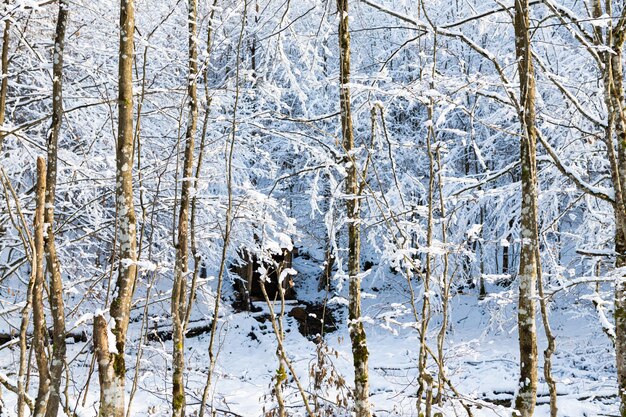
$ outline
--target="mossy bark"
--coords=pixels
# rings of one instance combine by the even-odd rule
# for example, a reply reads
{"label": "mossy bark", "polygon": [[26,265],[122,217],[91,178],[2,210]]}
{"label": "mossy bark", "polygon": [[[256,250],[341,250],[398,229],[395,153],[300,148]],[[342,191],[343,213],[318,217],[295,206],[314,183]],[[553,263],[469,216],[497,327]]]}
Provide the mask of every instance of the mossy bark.
{"label": "mossy bark", "polygon": [[60,265],[56,250],[54,228],[54,215],[57,175],[57,157],[58,141],[61,131],[63,113],[63,71],[65,35],[69,12],[67,0],[60,0],[54,41],[53,58],[52,121],[47,141],[47,159],[45,219],[46,232],[45,237],[46,256],[49,285],[49,297],[53,329],[53,346],[50,367],[50,396],[46,413],[46,417],[57,417],[59,408],[61,389],[61,383],[66,357],[66,329],[62,279]]}
{"label": "mossy bark", "polygon": [[[598,54],[600,58],[599,66],[602,76],[604,87],[604,97],[607,113],[607,124],[605,130],[605,142],[611,170],[611,178],[614,190],[615,246],[616,258],[615,267],[620,268],[626,266],[626,200],[623,187],[626,181],[626,118],[624,110],[623,61],[623,46],[625,38],[624,26],[616,27],[612,24],[605,28],[597,26],[593,28],[596,45],[600,47]],[[620,401],[620,416],[626,417],[626,277],[619,277],[615,283],[614,306],[616,363],[618,386],[618,394]],[[598,0],[590,1],[591,14],[595,18],[599,18],[604,14],[613,15],[612,2],[602,2]],[[626,10],[622,10],[622,15],[626,15]]]}
{"label": "mossy bark", "polygon": [[116,151],[116,204],[119,253],[118,274],[114,290],[114,296],[109,309],[111,318],[114,322],[112,328],[115,344],[115,351],[110,352],[106,328],[107,324],[103,316],[99,315],[94,321],[94,341],[99,367],[100,389],[100,417],[124,417],[125,378],[126,370],[124,355],[132,299],[135,286],[137,266],[136,218],[133,200],[133,179],[132,174],[134,150],[132,71],[133,67],[135,18],[134,0],[120,0],[120,26],[118,66],[118,133]]}
{"label": "mossy bark", "polygon": [[537,372],[537,353],[536,318],[535,303],[538,266],[540,261],[538,257],[538,224],[536,146],[535,115],[535,78],[530,39],[529,0],[516,0],[514,22],[516,53],[520,83],[520,106],[521,138],[520,154],[522,174],[521,179],[521,215],[520,220],[522,244],[520,248],[518,321],[520,359],[520,376],[517,396],[515,400],[515,408],[520,417],[532,417],[535,407],[538,381]]}
{"label": "mossy bark", "polygon": [[197,16],[197,0],[188,0],[188,24],[189,36],[188,66],[189,70],[187,91],[189,98],[189,115],[185,138],[185,146],[179,217],[178,222],[178,233],[176,243],[176,255],[175,272],[171,303],[171,309],[173,325],[173,383],[172,400],[173,417],[184,417],[186,402],[184,383],[184,365],[185,319],[188,308],[186,299],[187,287],[186,277],[188,272],[189,252],[189,217],[193,172],[194,142],[198,113],[197,90],[196,86],[198,73],[197,54],[196,20]]}
{"label": "mossy bark", "polygon": [[347,156],[347,175],[345,189],[347,198],[346,205],[348,220],[348,263],[349,285],[349,326],[355,375],[354,384],[355,417],[370,417],[369,392],[368,353],[365,330],[361,321],[361,303],[360,290],[361,286],[360,269],[360,208],[357,165],[352,152],[355,145],[351,108],[351,102],[349,85],[350,79],[350,38],[348,12],[348,0],[338,0],[339,24],[340,72],[340,103],[343,146]]}
{"label": "mossy bark", "polygon": [[[4,24],[2,43],[1,60],[0,64],[2,73],[2,78],[0,82],[0,126],[4,124],[6,112],[6,103],[8,87],[9,45],[10,41],[11,19],[6,17]],[[0,152],[2,151],[4,139],[6,135],[5,133],[0,131]],[[5,7],[5,11],[8,10],[9,0],[4,0]]]}

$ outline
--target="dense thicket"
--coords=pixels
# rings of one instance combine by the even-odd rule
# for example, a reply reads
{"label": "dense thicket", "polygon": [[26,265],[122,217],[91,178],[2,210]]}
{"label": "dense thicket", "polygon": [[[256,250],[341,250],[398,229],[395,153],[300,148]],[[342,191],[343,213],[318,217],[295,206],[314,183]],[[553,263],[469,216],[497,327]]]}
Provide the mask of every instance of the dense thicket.
{"label": "dense thicket", "polygon": [[[626,221],[626,126],[622,49],[626,34],[626,7],[619,1],[341,0],[164,0],[81,1],[5,0],[0,16],[3,23],[0,98],[0,381],[5,392],[3,410],[23,414],[47,402],[48,414],[120,416],[136,414],[233,413],[219,384],[231,371],[218,355],[229,350],[229,333],[258,338],[255,317],[262,315],[273,351],[256,355],[274,371],[255,387],[267,415],[407,415],[445,413],[485,413],[501,404],[460,383],[472,371],[447,364],[460,348],[453,339],[462,320],[455,314],[471,304],[487,317],[487,330],[474,323],[476,341],[487,343],[489,328],[512,339],[515,353],[508,407],[532,416],[538,391],[554,407],[571,376],[557,365],[556,386],[550,384],[551,356],[560,361],[559,333],[573,310],[595,323],[583,339],[607,341],[608,408],[626,417],[626,283],[624,276]],[[341,335],[351,337],[351,348],[342,352],[326,333],[310,342],[289,345],[294,314],[287,306],[293,289],[297,300],[333,309]],[[410,369],[404,388],[387,388],[368,381],[368,372],[392,372],[376,362],[384,346],[376,336],[381,327],[395,336],[399,332],[412,343],[397,369]],[[375,404],[386,391],[395,402],[400,397],[412,403],[401,411]],[[356,366],[355,378],[332,365],[334,353]],[[46,179],[36,157],[46,156]],[[300,320],[320,319],[309,309]],[[368,305],[377,293],[387,301]],[[261,280],[255,300],[253,279]],[[249,281],[239,272],[249,267]],[[155,377],[157,389],[145,380]]]}

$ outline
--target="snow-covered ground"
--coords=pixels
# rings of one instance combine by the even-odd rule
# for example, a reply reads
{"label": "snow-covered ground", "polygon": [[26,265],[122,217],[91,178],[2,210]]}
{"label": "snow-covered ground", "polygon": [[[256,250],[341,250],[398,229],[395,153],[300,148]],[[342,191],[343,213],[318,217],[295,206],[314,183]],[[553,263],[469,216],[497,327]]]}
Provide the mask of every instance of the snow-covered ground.
{"label": "snow-covered ground", "polygon": [[[518,360],[514,303],[515,291],[493,286],[498,296],[479,301],[474,290],[456,294],[451,303],[450,325],[445,345],[447,375],[475,416],[511,416],[509,405],[517,384]],[[376,416],[414,416],[419,339],[415,328],[401,324],[411,322],[412,315],[402,277],[391,274],[383,278],[367,279],[364,285],[363,312],[367,316],[366,327],[370,354],[371,402]],[[613,347],[603,332],[591,304],[582,301],[566,304],[567,296],[561,296],[559,305],[553,306],[550,318],[557,337],[557,350],[552,371],[558,382],[559,415],[571,417],[618,415]],[[271,393],[277,365],[275,337],[270,323],[262,318],[268,307],[259,312],[237,312],[225,304],[219,327],[218,364],[208,400],[218,415],[252,417],[261,415],[276,405]],[[143,344],[137,391],[132,402],[131,416],[170,415],[171,342],[148,341]],[[70,407],[79,416],[96,416],[98,398],[97,375],[94,369],[86,400],[84,387],[89,376],[92,357],[90,342],[71,345],[68,356],[72,379],[68,393]],[[325,382],[316,394],[335,402],[347,393],[352,377],[350,342],[346,326],[345,307],[337,302],[333,305],[340,329],[324,336],[328,348],[326,360],[332,362],[332,375],[343,376],[347,385],[342,393]],[[299,333],[296,319],[287,315],[285,319],[285,347],[299,378],[308,394],[315,391],[310,376],[312,367],[317,361],[315,343]],[[209,363],[207,350],[209,333],[188,339],[186,344],[188,401],[190,413],[198,409]],[[298,257],[294,266],[300,273],[296,283],[300,300],[318,301],[326,296],[317,292],[313,261]],[[131,338],[128,348],[128,393],[136,370],[137,344],[141,320],[131,323]],[[285,399],[293,416],[305,415],[293,378],[289,378]],[[1,365],[10,378],[14,379],[19,351],[15,348],[0,355]],[[446,416],[467,415],[460,403],[446,390],[448,400],[440,411]],[[549,416],[548,396],[540,368],[539,404],[535,416]],[[190,327],[207,325],[211,307],[200,303]],[[435,313],[430,324],[430,345],[434,350],[441,317]],[[10,416],[15,408],[15,396],[5,391],[4,398]],[[287,314],[298,303],[291,300],[286,307]],[[545,338],[540,337],[540,352],[545,344]],[[349,415],[347,411],[342,414],[336,408],[333,415]],[[32,378],[31,393],[36,387],[36,379]],[[433,375],[437,371],[431,360]]]}

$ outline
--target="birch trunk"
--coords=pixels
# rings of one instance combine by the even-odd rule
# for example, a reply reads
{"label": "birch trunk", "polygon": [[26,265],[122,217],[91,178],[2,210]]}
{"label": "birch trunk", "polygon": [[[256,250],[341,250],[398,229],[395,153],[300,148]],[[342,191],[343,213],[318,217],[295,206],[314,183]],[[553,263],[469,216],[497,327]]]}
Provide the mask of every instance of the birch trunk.
{"label": "birch trunk", "polygon": [[197,90],[196,86],[198,73],[197,58],[197,37],[196,33],[197,5],[197,0],[189,0],[188,5],[189,43],[188,68],[189,119],[185,137],[185,146],[179,217],[178,222],[178,233],[176,245],[176,255],[175,274],[171,302],[171,309],[173,325],[173,384],[172,399],[173,417],[184,417],[186,401],[184,387],[184,345],[185,319],[187,310],[186,295],[186,278],[188,270],[189,254],[189,214],[191,195],[191,180],[193,176],[193,164],[194,142],[198,113]]}
{"label": "birch trunk", "polygon": [[132,298],[136,277],[137,266],[136,220],[133,199],[132,177],[133,157],[133,123],[132,70],[134,50],[134,0],[120,0],[120,42],[119,51],[118,134],[116,150],[116,203],[119,250],[118,274],[114,291],[114,297],[110,306],[110,312],[114,341],[109,345],[106,319],[98,314],[94,320],[94,342],[99,368],[100,390],[100,417],[124,417],[125,402],[124,397],[126,367],[124,353]]}
{"label": "birch trunk", "polygon": [[535,82],[529,28],[529,7],[528,0],[516,0],[514,23],[520,87],[520,100],[521,110],[520,119],[522,131],[520,153],[522,174],[521,179],[521,235],[522,241],[520,253],[518,321],[520,356],[520,375],[518,393],[515,402],[515,408],[521,417],[531,417],[535,408],[537,388],[537,347],[535,303],[537,279],[538,253],[538,228],[536,160],[535,103]]}
{"label": "birch trunk", "polygon": [[352,121],[350,91],[348,85],[350,81],[350,39],[348,13],[348,0],[338,0],[339,24],[340,72],[340,100],[343,146],[348,158],[347,176],[345,189],[347,197],[346,206],[348,218],[348,238],[349,308],[349,325],[352,348],[355,377],[355,389],[354,393],[356,417],[370,417],[368,359],[369,355],[366,342],[366,336],[361,318],[360,275],[360,205],[358,192],[358,176],[356,164],[352,156],[355,141]]}

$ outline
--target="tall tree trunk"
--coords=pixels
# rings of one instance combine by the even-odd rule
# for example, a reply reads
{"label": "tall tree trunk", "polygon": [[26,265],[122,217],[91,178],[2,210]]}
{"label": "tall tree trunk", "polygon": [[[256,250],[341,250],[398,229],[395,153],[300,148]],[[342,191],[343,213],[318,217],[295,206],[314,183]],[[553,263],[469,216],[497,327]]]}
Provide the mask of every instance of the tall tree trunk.
{"label": "tall tree trunk", "polygon": [[62,280],[60,266],[56,251],[54,231],[54,214],[57,171],[57,150],[63,115],[63,105],[62,101],[63,93],[62,83],[63,79],[63,65],[65,34],[68,17],[68,5],[67,0],[60,0],[54,44],[53,61],[52,121],[47,144],[47,162],[45,220],[46,233],[45,240],[47,259],[47,268],[49,276],[49,297],[53,327],[53,341],[52,358],[50,366],[50,377],[51,387],[49,401],[45,417],[57,417],[59,408],[61,380],[64,368],[66,352],[65,334],[66,330]]}
{"label": "tall tree trunk", "polygon": [[44,215],[46,184],[46,167],[44,158],[37,157],[36,205],[34,224],[34,242],[33,265],[35,279],[33,289],[33,342],[39,376],[39,382],[33,417],[44,417],[50,392],[50,378],[46,345],[48,339],[43,302],[44,280]]}
{"label": "tall tree trunk", "polygon": [[189,0],[188,7],[189,40],[188,63],[189,72],[188,77],[189,113],[188,125],[185,136],[185,146],[179,217],[178,222],[178,235],[176,245],[176,257],[175,272],[171,303],[171,309],[173,325],[173,394],[172,399],[173,417],[183,417],[185,413],[184,368],[184,347],[185,319],[187,310],[186,293],[189,256],[189,214],[193,173],[194,140],[198,115],[197,86],[198,69],[197,60],[197,38],[196,34],[197,8],[197,0]]}
{"label": "tall tree trunk", "polygon": [[529,29],[529,7],[528,0],[516,0],[514,22],[516,50],[520,83],[520,98],[521,110],[520,119],[522,131],[520,153],[522,171],[521,180],[521,236],[522,240],[520,253],[518,321],[520,356],[520,375],[518,392],[515,402],[515,408],[522,417],[531,417],[535,408],[537,387],[537,347],[535,302],[537,278],[538,228],[536,156],[535,107],[535,83]]}
{"label": "tall tree trunk", "polygon": [[[427,367],[427,336],[431,313],[430,291],[431,287],[433,271],[433,257],[430,251],[425,253],[425,273],[423,276],[423,288],[421,318],[419,334],[420,342],[420,347],[418,357],[418,368],[419,376],[417,393],[416,398],[416,407],[418,415],[422,414],[426,417],[430,417],[432,405],[432,386],[433,378]],[[432,144],[435,139],[435,135],[433,119],[434,115],[434,101],[431,97],[428,107],[428,116],[429,126],[426,141],[426,145],[429,163],[428,202],[427,230],[426,247],[430,249],[432,247],[433,239],[434,223],[433,212],[435,208],[434,197],[435,175],[435,156],[432,148]],[[422,413],[422,397],[424,397],[424,410]],[[431,82],[431,88],[434,89],[434,83]],[[433,63],[433,72],[435,67]]]}
{"label": "tall tree trunk", "polygon": [[[0,62],[1,77],[0,86],[0,154],[3,150],[3,145],[6,134],[3,126],[5,121],[6,109],[6,102],[8,86],[8,68],[9,60],[8,55],[9,51],[10,33],[11,21],[8,15],[5,18],[2,42],[2,48]],[[5,227],[3,223],[0,223],[0,237],[4,236],[5,231]],[[4,0],[4,6],[5,14],[8,14],[8,10],[9,0]]]}
{"label": "tall tree trunk", "polygon": [[[5,123],[6,103],[8,84],[8,68],[9,60],[8,55],[9,49],[11,20],[9,16],[6,17],[3,34],[3,40],[1,56],[1,63],[2,79],[0,83],[0,127]],[[4,139],[6,135],[5,131],[0,131],[0,152],[2,151]],[[8,8],[9,0],[5,0],[5,12]]]}
{"label": "tall tree trunk", "polygon": [[[622,52],[624,41],[624,27],[615,30],[612,23],[605,29],[594,26],[595,44],[606,48],[599,54],[602,62],[600,69],[603,79],[605,104],[607,108],[607,124],[605,132],[605,142],[607,149],[607,155],[610,165],[615,198],[614,206],[616,267],[618,268],[626,266],[626,201],[623,188],[626,178],[626,117],[624,113],[624,97],[622,57]],[[616,280],[614,304],[616,364],[618,385],[618,393],[620,400],[620,416],[626,417],[626,277]],[[611,2],[604,3],[607,9],[603,11],[601,0],[591,0],[591,13],[594,18],[599,18],[605,13],[612,15]],[[614,136],[616,136],[617,152],[615,148]]]}
{"label": "tall tree trunk", "polygon": [[[613,40],[611,53],[605,52],[605,71],[610,72],[605,79],[609,86],[610,111],[614,114],[610,117],[614,122],[614,128],[617,141],[617,155],[611,155],[616,159],[613,177],[615,196],[615,238],[616,268],[626,267],[626,198],[623,187],[626,182],[626,118],[624,114],[624,97],[622,57],[623,40],[618,39]],[[620,400],[620,413],[622,417],[626,417],[626,278],[621,278],[616,281],[614,303],[615,331],[616,363],[618,378],[618,389]],[[611,133],[607,138],[607,150],[610,146],[610,153],[615,154],[613,146],[613,137]]]}
{"label": "tall tree trunk", "polygon": [[133,157],[133,121],[132,70],[134,50],[134,0],[120,0],[120,42],[119,51],[118,134],[116,150],[116,204],[119,250],[118,274],[114,291],[114,297],[110,306],[110,317],[114,322],[111,327],[114,338],[114,349],[109,349],[106,318],[98,314],[94,320],[94,341],[99,368],[100,390],[100,417],[124,417],[124,393],[126,368],[124,354],[132,298],[136,279],[137,265],[136,220],[133,199],[132,177]]}
{"label": "tall tree trunk", "polygon": [[350,40],[348,10],[348,0],[338,0],[339,24],[340,72],[340,103],[343,144],[348,160],[347,176],[345,189],[347,197],[346,205],[348,220],[348,241],[349,307],[349,326],[353,357],[355,377],[355,417],[370,417],[369,396],[368,351],[366,341],[366,336],[361,318],[360,273],[360,206],[358,186],[358,174],[356,164],[352,154],[355,142],[351,112],[351,104],[349,84],[350,80]]}

